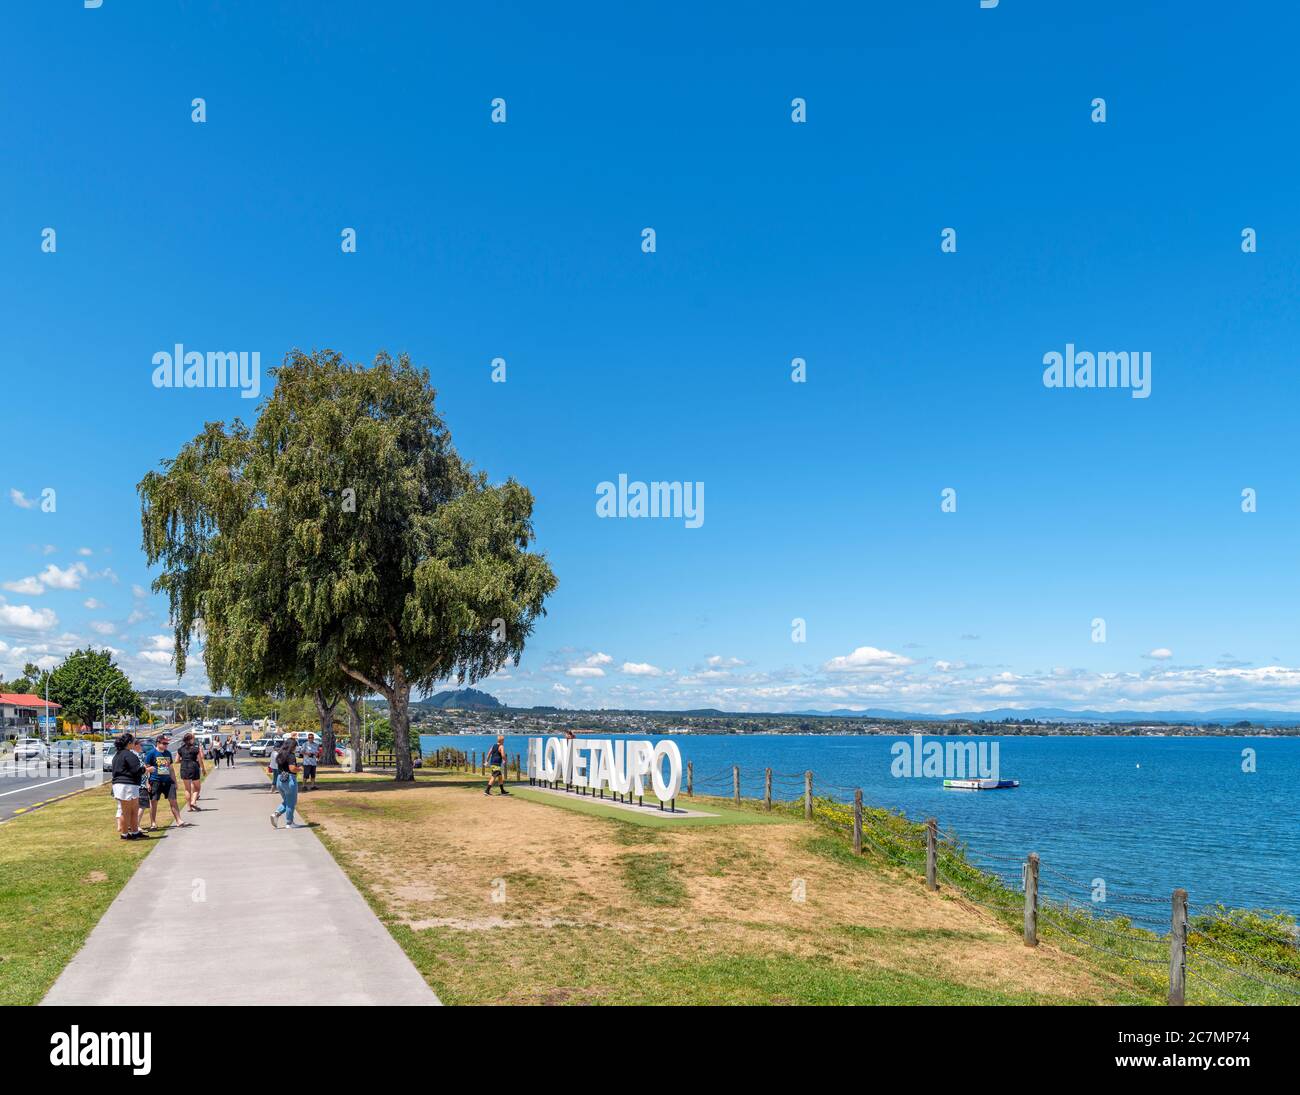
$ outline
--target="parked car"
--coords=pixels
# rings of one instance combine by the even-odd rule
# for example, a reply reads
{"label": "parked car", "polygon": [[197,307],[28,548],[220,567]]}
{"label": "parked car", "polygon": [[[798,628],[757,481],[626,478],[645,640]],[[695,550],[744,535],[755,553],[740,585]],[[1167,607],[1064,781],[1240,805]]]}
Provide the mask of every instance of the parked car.
{"label": "parked car", "polygon": [[49,750],[51,762],[59,764],[75,764],[79,756],[83,756],[92,752],[90,743],[71,739],[59,739],[50,744]]}
{"label": "parked car", "polygon": [[41,740],[32,738],[20,738],[15,742],[14,761],[45,760],[49,754],[48,747]]}
{"label": "parked car", "polygon": [[103,742],[102,755],[102,768],[104,772],[111,771],[113,758],[116,752],[116,746],[114,742],[110,741]]}
{"label": "parked car", "polygon": [[271,738],[263,738],[251,743],[249,750],[250,756],[263,757],[267,756],[277,748],[279,744],[279,739]]}

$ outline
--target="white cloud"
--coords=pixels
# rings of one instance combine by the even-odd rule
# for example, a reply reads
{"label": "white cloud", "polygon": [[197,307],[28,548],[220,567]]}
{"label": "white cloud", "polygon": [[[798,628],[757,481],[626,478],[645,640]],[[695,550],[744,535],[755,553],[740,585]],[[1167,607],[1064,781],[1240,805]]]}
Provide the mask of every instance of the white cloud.
{"label": "white cloud", "polygon": [[133,584],[131,590],[133,596],[139,599],[145,598],[149,596],[149,592],[143,587],[137,584]]}
{"label": "white cloud", "polygon": [[58,625],[57,615],[49,609],[34,610],[29,605],[0,605],[0,624],[21,630],[44,631],[52,629]]}
{"label": "white cloud", "polygon": [[599,678],[605,675],[604,670],[600,667],[611,663],[614,659],[608,654],[598,652],[590,655],[581,662],[572,666],[566,670],[566,675],[577,678]]}
{"label": "white cloud", "polygon": [[746,664],[744,660],[734,657],[726,657],[719,655],[712,655],[707,658],[707,664],[712,667],[740,667]]}
{"label": "white cloud", "polygon": [[10,592],[28,595],[39,595],[44,592],[44,588],[39,579],[33,576],[3,583],[3,588]]}
{"label": "white cloud", "polygon": [[621,667],[621,671],[625,674],[633,676],[642,676],[655,677],[662,676],[663,672],[660,668],[648,663],[642,663],[624,662]]}
{"label": "white cloud", "polygon": [[93,555],[93,551],[88,547],[84,547],[78,548],[78,554],[82,556],[87,557]]}
{"label": "white cloud", "polygon": [[825,664],[824,669],[829,672],[840,673],[877,673],[901,669],[914,665],[913,659],[885,650],[869,646],[862,646],[854,650],[851,654],[832,658]]}
{"label": "white cloud", "polygon": [[84,607],[89,610],[99,610],[105,607],[103,603],[92,597],[86,599],[83,603]]}
{"label": "white cloud", "polygon": [[12,503],[20,508],[29,509],[34,508],[37,504],[35,500],[27,498],[23,492],[15,488],[11,488],[9,493]]}
{"label": "white cloud", "polygon": [[1150,651],[1145,657],[1158,660],[1165,660],[1172,657],[1172,651],[1167,648],[1157,648]]}
{"label": "white cloud", "polygon": [[46,588],[64,590],[77,590],[88,573],[85,563],[77,562],[66,568],[61,569],[56,564],[50,564],[39,576],[40,581]]}
{"label": "white cloud", "polygon": [[90,626],[97,634],[106,636],[114,634],[116,631],[115,625],[110,622],[104,621],[91,621]]}

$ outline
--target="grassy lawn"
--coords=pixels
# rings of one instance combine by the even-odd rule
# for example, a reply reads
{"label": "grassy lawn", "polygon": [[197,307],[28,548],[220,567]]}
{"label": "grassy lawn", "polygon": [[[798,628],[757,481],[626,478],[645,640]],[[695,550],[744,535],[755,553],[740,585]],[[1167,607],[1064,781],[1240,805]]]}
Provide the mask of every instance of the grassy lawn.
{"label": "grassy lawn", "polygon": [[[78,793],[0,824],[0,991],[0,1005],[31,1005],[39,1002],[156,841],[121,842],[114,826],[114,804],[107,784]],[[170,823],[170,813],[160,804],[159,829]]]}
{"label": "grassy lawn", "polygon": [[[789,815],[780,824],[642,825],[608,809],[568,809],[523,793],[486,798],[481,778],[422,771],[415,784],[396,785],[390,778],[326,774],[300,804],[316,831],[445,1003],[772,1004],[929,1004],[1156,1003],[1145,989],[1085,959],[1047,944],[1030,951],[1013,928],[969,905],[925,891],[919,880],[880,862],[851,855],[838,835]],[[763,812],[698,797],[680,804],[763,819]]]}

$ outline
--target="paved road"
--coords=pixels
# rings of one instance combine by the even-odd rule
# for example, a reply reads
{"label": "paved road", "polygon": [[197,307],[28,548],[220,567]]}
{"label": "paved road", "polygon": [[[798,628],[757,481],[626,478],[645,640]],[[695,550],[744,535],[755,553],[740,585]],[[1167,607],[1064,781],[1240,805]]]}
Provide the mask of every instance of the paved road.
{"label": "paved road", "polygon": [[[437,1005],[438,999],[309,827],[272,830],[268,814],[279,799],[268,793],[259,762],[243,758],[232,768],[216,768],[204,783],[203,812],[187,815],[194,825],[162,836],[43,1000],[43,1004],[138,1005],[142,985],[149,984],[149,1006],[220,1005]],[[179,965],[159,964],[159,946]]]}
{"label": "paved road", "polygon": [[97,758],[87,758],[87,767],[83,770],[51,765],[47,771],[44,761],[15,764],[11,758],[0,763],[0,823],[13,818],[63,796],[100,783],[104,778]]}

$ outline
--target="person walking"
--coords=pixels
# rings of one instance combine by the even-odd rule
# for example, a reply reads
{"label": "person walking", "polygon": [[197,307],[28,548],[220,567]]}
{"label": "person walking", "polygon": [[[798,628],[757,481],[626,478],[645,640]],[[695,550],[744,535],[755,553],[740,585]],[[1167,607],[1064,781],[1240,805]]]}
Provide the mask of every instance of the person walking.
{"label": "person walking", "polygon": [[501,795],[510,795],[504,785],[505,780],[506,754],[504,747],[505,739],[503,735],[499,735],[490,750],[487,759],[489,770],[489,779],[484,793],[489,796],[494,785],[499,786]]}
{"label": "person walking", "polygon": [[119,826],[120,839],[129,840],[145,837],[138,828],[140,783],[144,767],[138,752],[139,744],[128,731],[115,740],[116,750],[111,764],[113,797],[118,802],[120,811]]}
{"label": "person walking", "polygon": [[168,802],[174,821],[183,828],[189,824],[181,818],[177,801],[177,787],[173,772],[173,755],[169,748],[169,735],[163,734],[158,736],[153,747],[145,754],[144,761],[148,777],[149,824],[148,831],[156,831],[156,814],[160,798]]}
{"label": "person walking", "polygon": [[236,743],[233,734],[227,739],[226,746],[227,767],[233,767],[236,753]]}
{"label": "person walking", "polygon": [[278,828],[278,819],[282,814],[286,815],[286,828],[296,827],[294,823],[294,811],[296,806],[298,791],[297,776],[298,768],[294,738],[286,740],[274,756],[274,764],[276,772],[275,785],[281,796],[281,805],[270,815],[272,828]]}
{"label": "person walking", "polygon": [[303,774],[303,788],[304,792],[315,789],[318,763],[321,750],[313,732],[308,732],[306,741],[301,748],[301,755]]}
{"label": "person walking", "polygon": [[183,735],[182,742],[177,751],[180,761],[180,776],[187,795],[187,810],[201,812],[201,808],[197,804],[201,787],[201,778],[206,772],[206,765],[202,746],[196,742],[192,731],[188,731]]}
{"label": "person walking", "polygon": [[274,794],[278,794],[278,771],[276,765],[276,755],[285,742],[285,739],[277,739],[270,737],[267,749],[267,763],[266,770],[270,777],[270,789]]}

